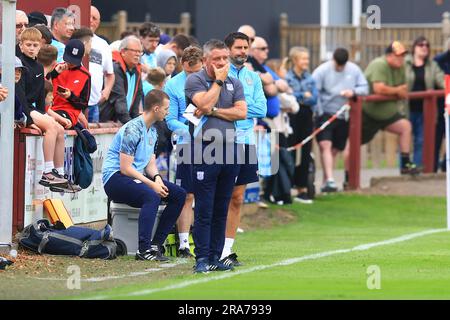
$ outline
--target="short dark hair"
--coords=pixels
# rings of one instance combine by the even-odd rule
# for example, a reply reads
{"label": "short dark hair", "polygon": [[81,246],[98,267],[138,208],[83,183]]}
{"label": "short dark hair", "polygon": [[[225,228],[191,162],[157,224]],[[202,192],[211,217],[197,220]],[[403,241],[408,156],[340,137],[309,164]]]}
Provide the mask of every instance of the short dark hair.
{"label": "short dark hair", "polygon": [[228,48],[231,48],[237,39],[239,39],[247,41],[248,44],[250,44],[250,40],[248,36],[245,34],[241,32],[232,32],[226,36],[224,41]]}
{"label": "short dark hair", "polygon": [[211,39],[206,42],[203,47],[203,52],[204,56],[208,56],[212,50],[217,49],[228,49],[228,48],[224,42],[220,40],[216,39]]}
{"label": "short dark hair", "polygon": [[170,100],[169,96],[163,91],[158,89],[153,89],[145,96],[143,110],[147,111],[151,110],[154,106],[158,105],[162,105],[165,99]]}
{"label": "short dark hair", "polygon": [[139,34],[142,38],[149,37],[160,37],[161,33],[161,31],[159,27],[155,24],[151,22],[144,22],[139,29]]}
{"label": "short dark hair", "polygon": [[87,37],[91,37],[91,39],[94,35],[91,29],[87,27],[82,26],[74,31],[70,39],[77,39],[81,40]]}
{"label": "short dark hair", "polygon": [[349,56],[349,55],[348,51],[344,48],[338,48],[334,51],[333,55],[333,59],[337,64],[339,66],[343,66],[347,63]]}
{"label": "short dark hair", "polygon": [[183,50],[186,48],[190,45],[190,41],[188,37],[186,35],[182,34],[177,34],[172,38],[170,42],[176,44],[179,49]]}

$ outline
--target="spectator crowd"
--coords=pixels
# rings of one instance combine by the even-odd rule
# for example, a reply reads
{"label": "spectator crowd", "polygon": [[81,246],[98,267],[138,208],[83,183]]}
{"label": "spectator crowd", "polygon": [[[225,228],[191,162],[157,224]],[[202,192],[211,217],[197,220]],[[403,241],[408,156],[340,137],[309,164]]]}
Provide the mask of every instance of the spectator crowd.
{"label": "spectator crowd", "polygon": [[[99,10],[92,5],[89,27],[76,27],[74,14],[65,8],[55,8],[49,22],[43,13],[16,11],[15,126],[34,128],[43,137],[44,171],[39,183],[47,187],[71,184],[64,169],[64,129],[89,129],[95,123],[113,122],[121,125],[103,164],[103,184],[109,199],[141,208],[139,220],[139,248],[135,259],[166,261],[161,247],[175,223],[179,240],[178,256],[192,258],[189,241],[191,226],[195,245],[195,272],[224,271],[241,265],[233,248],[247,184],[261,181],[263,187],[261,207],[266,208],[268,203],[281,205],[292,203],[312,204],[314,196],[310,177],[314,162],[312,155],[313,140],[301,143],[320,127],[316,136],[323,172],[322,194],[341,190],[334,177],[337,155],[344,153],[346,183],[348,179],[349,117],[345,111],[335,119],[334,115],[358,95],[378,94],[392,97],[389,101],[364,103],[362,115],[362,144],[370,142],[378,131],[383,130],[399,135],[400,174],[420,173],[423,155],[423,100],[417,99],[405,103],[408,93],[444,87],[444,73],[450,72],[450,49],[431,60],[429,40],[418,36],[409,51],[399,40],[391,42],[383,55],[373,60],[364,71],[350,59],[346,48],[336,48],[331,60],[324,62],[311,72],[308,47],[293,46],[285,59],[269,59],[269,44],[250,25],[244,25],[220,39],[211,39],[202,46],[193,36],[179,34],[169,37],[154,22],[143,23],[136,34],[126,31],[119,40],[112,42],[97,33],[102,19]],[[177,155],[176,181],[170,182],[158,172],[157,158],[169,159],[171,153]],[[154,238],[150,236],[161,199],[167,203]],[[275,164],[261,161],[265,151],[269,159],[277,152],[278,168],[274,172],[266,171]],[[437,130],[437,153],[443,137],[443,121],[440,114]],[[0,102],[8,96],[8,89],[0,87]],[[214,148],[212,163],[205,155]],[[436,153],[436,171],[439,162]],[[296,191],[292,198],[291,189]]]}

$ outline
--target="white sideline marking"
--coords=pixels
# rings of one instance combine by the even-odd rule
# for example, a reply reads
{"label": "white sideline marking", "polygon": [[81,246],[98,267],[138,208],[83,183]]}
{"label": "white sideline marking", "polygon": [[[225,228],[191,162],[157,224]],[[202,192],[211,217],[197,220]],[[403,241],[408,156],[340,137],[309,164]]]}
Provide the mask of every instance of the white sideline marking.
{"label": "white sideline marking", "polygon": [[432,234],[449,231],[446,229],[431,229],[416,233],[409,234],[383,241],[372,243],[359,245],[348,249],[341,249],[332,251],[328,251],[284,260],[273,264],[257,266],[246,269],[242,269],[238,271],[227,272],[216,276],[212,276],[194,280],[187,281],[172,285],[160,288],[148,289],[132,292],[127,294],[111,295],[101,295],[85,298],[91,300],[100,300],[121,297],[130,297],[148,295],[159,292],[184,288],[193,285],[205,283],[212,281],[230,278],[239,275],[272,268],[281,266],[285,266],[309,260],[313,260],[322,258],[343,253],[347,253],[357,251],[364,251],[375,247],[393,244]]}
{"label": "white sideline marking", "polygon": [[[128,274],[116,276],[96,277],[84,279],[81,279],[81,282],[101,282],[110,280],[121,279],[130,277],[134,277],[146,275],[151,273],[160,271],[164,269],[171,268],[183,264],[187,263],[187,261],[179,260],[174,263],[170,263],[160,264],[158,268],[148,268],[141,272],[132,272]],[[67,281],[67,278],[53,278],[34,277],[32,278],[38,280],[57,281]]]}

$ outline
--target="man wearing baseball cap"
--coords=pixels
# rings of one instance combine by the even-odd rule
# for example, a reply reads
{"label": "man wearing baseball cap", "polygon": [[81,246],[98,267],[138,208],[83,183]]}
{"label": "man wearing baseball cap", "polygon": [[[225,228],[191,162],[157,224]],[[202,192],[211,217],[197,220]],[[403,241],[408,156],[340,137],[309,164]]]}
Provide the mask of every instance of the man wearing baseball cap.
{"label": "man wearing baseball cap", "polygon": [[401,156],[401,174],[417,174],[418,170],[415,164],[411,162],[410,157],[411,133],[412,129],[409,120],[406,119],[403,111],[404,107],[403,105],[404,101],[407,97],[407,89],[404,65],[404,58],[407,52],[404,45],[398,41],[393,41],[386,49],[384,55],[373,60],[367,67],[365,71],[365,76],[369,84],[370,90],[370,94],[377,94],[390,97],[393,100],[377,102],[364,102],[362,116],[363,120],[362,127],[362,144],[368,143],[375,135],[380,130],[385,130],[399,136],[399,141]]}
{"label": "man wearing baseball cap", "polygon": [[79,114],[87,108],[90,94],[91,78],[89,71],[82,65],[82,61],[85,50],[84,45],[79,39],[72,39],[66,45],[63,57],[64,62],[56,66],[54,70],[50,74],[54,89],[54,105],[50,108],[60,115],[70,120],[73,126],[77,125]]}

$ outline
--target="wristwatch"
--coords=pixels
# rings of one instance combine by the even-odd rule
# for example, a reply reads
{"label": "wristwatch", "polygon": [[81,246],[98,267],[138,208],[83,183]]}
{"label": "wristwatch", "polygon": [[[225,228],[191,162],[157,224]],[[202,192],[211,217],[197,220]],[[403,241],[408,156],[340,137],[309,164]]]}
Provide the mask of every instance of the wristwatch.
{"label": "wristwatch", "polygon": [[215,83],[219,85],[221,88],[223,86],[224,82],[221,80],[217,80],[219,79],[215,80]]}

